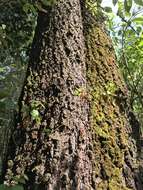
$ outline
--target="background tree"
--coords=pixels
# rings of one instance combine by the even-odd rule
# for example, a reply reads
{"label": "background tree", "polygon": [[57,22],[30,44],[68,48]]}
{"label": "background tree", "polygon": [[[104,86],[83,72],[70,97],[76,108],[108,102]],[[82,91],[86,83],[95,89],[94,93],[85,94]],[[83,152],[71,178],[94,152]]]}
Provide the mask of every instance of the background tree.
{"label": "background tree", "polygon": [[24,12],[25,1],[16,1],[10,0],[12,1],[3,0],[5,1],[0,1],[0,47],[1,51],[0,52],[0,137],[1,135],[0,142],[0,177],[1,175],[2,163],[5,156],[6,151],[7,147],[7,140],[14,125],[14,121],[15,113],[18,108],[17,104],[19,96],[21,92],[22,83],[25,76],[25,71],[27,67],[28,55],[30,44],[33,38],[33,31],[35,23],[35,14],[29,10],[29,14]]}

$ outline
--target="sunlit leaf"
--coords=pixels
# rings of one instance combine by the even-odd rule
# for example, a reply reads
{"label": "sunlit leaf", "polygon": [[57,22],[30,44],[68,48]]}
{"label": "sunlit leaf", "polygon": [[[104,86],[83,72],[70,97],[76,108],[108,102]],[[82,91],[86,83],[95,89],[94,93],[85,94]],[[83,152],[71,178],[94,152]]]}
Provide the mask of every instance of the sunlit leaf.
{"label": "sunlit leaf", "polygon": [[142,17],[138,17],[133,19],[132,21],[135,22],[141,22],[139,23],[143,22],[143,15]]}
{"label": "sunlit leaf", "polygon": [[139,46],[143,46],[143,39],[139,44]]}
{"label": "sunlit leaf", "polygon": [[35,119],[38,117],[39,117],[39,113],[38,110],[32,110],[31,113],[32,118]]}

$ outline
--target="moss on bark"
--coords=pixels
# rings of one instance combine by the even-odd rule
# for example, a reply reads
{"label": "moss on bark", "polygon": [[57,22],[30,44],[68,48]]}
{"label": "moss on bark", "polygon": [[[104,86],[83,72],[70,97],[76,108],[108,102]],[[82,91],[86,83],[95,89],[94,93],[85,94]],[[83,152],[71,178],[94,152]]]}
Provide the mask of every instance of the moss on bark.
{"label": "moss on bark", "polygon": [[94,19],[92,15],[89,13],[91,19],[89,20],[84,16],[84,33],[86,41],[86,53],[87,75],[88,87],[90,94],[90,114],[91,112],[90,118],[93,141],[93,145],[94,159],[92,160],[93,164],[93,180],[95,184],[97,190],[102,190],[107,189],[114,190],[121,189],[125,190],[134,189],[138,189],[138,183],[135,178],[136,174],[137,164],[137,153],[136,142],[132,138],[132,129],[128,119],[129,106],[127,100],[128,93],[117,65],[113,47],[110,39],[104,28],[104,26],[98,19]]}

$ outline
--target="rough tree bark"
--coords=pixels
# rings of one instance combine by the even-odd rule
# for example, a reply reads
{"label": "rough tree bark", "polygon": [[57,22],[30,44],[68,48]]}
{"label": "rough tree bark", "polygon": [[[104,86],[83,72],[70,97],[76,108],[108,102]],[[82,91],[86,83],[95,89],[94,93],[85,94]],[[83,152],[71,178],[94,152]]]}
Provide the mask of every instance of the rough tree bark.
{"label": "rough tree bark", "polygon": [[140,179],[136,171],[138,171],[136,139],[133,138],[132,129],[130,122],[133,119],[130,117],[127,100],[127,90],[124,84],[117,68],[111,40],[106,33],[103,24],[86,9],[85,2],[77,0],[65,0],[59,1],[56,5],[47,8],[47,13],[43,12],[39,13],[35,35],[33,43],[30,61],[28,68],[26,80],[20,99],[18,121],[12,137],[13,141],[13,153],[8,155],[8,161],[5,179],[5,183],[14,184],[19,182],[23,177],[27,178],[25,188],[28,190],[38,189],[49,190],[72,189],[89,190],[93,189],[102,190],[127,190],[132,189],[137,190],[142,189]]}

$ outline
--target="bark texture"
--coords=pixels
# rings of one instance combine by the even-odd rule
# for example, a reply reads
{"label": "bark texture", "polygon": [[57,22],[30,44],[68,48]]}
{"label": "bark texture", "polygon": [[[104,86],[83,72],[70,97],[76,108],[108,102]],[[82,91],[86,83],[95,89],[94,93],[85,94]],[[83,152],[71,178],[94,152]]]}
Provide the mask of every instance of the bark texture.
{"label": "bark texture", "polygon": [[41,189],[46,190],[62,189],[83,190],[90,190],[94,189],[101,190],[139,190],[141,187],[139,176],[136,172],[138,166],[137,161],[137,151],[135,139],[133,139],[132,130],[129,119],[129,112],[127,100],[127,90],[120,76],[116,63],[113,49],[111,41],[106,33],[102,24],[98,22],[90,12],[85,7],[84,2],[77,0],[66,0],[62,1],[58,1],[57,5],[47,8],[47,13],[39,13],[36,31],[32,49],[31,58],[27,73],[27,77],[20,100],[19,122],[14,132],[15,150],[13,156],[9,156],[8,167],[5,178],[6,182],[10,184],[18,183],[21,179],[29,177],[25,186],[27,190]]}
{"label": "bark texture", "polygon": [[[49,190],[58,189],[90,189],[91,185],[91,179],[92,167],[88,153],[90,146],[90,139],[88,115],[89,111],[89,107],[88,102],[85,98],[81,98],[79,94],[84,92],[86,88],[86,77],[85,50],[80,3],[78,0],[66,0],[47,10],[47,14],[43,13],[39,14],[35,36],[32,51],[30,64],[28,70],[26,83],[24,87],[20,103],[20,120],[16,130],[17,137],[20,138],[20,142],[15,142],[20,144],[16,149],[16,154],[14,158],[14,167],[10,160],[8,164],[12,166],[14,172],[8,171],[6,178],[11,184],[14,183],[13,176],[15,176],[20,179],[24,175],[28,176],[30,183],[27,188],[32,190],[34,187],[34,183],[38,183],[43,184],[42,187]],[[36,118],[32,118],[32,113],[37,114]]]}

